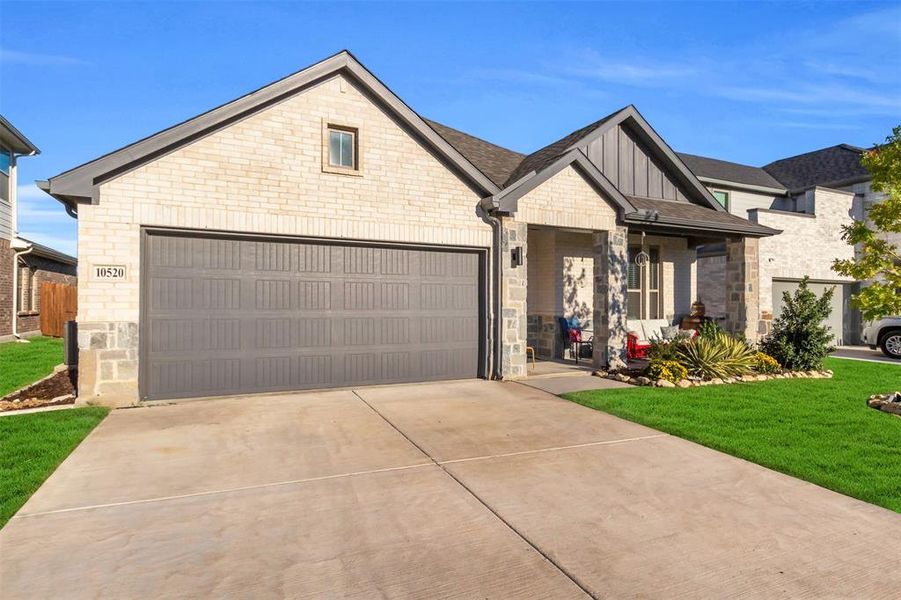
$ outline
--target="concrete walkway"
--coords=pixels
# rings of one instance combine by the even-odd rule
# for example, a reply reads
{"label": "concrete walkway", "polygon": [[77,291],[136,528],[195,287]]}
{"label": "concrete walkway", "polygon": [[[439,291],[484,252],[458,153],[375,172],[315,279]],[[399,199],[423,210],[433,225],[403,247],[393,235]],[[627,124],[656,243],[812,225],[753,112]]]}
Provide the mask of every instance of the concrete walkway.
{"label": "concrete walkway", "polygon": [[565,598],[572,597],[891,597],[901,586],[901,516],[519,384],[468,381],[289,395],[249,397],[114,411],[69,458],[0,533],[0,598],[52,597],[415,597]]}

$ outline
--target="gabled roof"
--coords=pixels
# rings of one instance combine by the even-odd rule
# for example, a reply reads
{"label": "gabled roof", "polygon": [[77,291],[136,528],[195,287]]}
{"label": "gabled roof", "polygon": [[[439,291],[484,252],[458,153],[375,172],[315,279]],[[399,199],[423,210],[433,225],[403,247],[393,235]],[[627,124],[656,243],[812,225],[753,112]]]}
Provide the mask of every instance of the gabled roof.
{"label": "gabled roof", "polygon": [[501,188],[525,157],[525,155],[497,145],[429,119],[424,119],[432,128],[496,184]]}
{"label": "gabled roof", "polygon": [[830,147],[775,161],[763,167],[765,171],[790,189],[796,191],[814,186],[846,185],[870,179],[870,175],[860,162],[865,149],[845,144]]}
{"label": "gabled roof", "polygon": [[725,211],[724,207],[715,199],[709,191],[649,124],[633,105],[629,105],[593,123],[575,131],[527,156],[509,178],[504,186],[508,186],[530,173],[539,173],[575,147],[585,148],[587,144],[612,128],[623,124],[629,126],[662,164],[669,167],[672,173],[685,187],[689,194],[702,204],[715,211]]}
{"label": "gabled roof", "polygon": [[144,164],[292,96],[315,84],[340,73],[350,78],[369,92],[391,114],[405,124],[467,181],[475,187],[488,194],[498,192],[500,187],[474,165],[360,63],[352,54],[345,50],[333,56],[221,106],[51,178],[41,184],[42,189],[67,204],[94,200],[94,186]]}
{"label": "gabled roof", "polygon": [[575,145],[591,133],[599,128],[620,113],[624,108],[597,121],[579,129],[526,156],[510,175],[505,183],[505,186],[511,184],[530,172],[539,172],[556,161]]}
{"label": "gabled roof", "polygon": [[597,167],[590,161],[585,153],[579,148],[573,148],[539,171],[531,171],[494,196],[487,199],[491,204],[490,208],[495,208],[503,212],[512,213],[517,211],[519,199],[570,165],[577,167],[588,179],[593,186],[601,191],[619,208],[620,212],[632,212],[636,209],[629,201]]}
{"label": "gabled roof", "polygon": [[684,153],[677,153],[686,165],[701,179],[731,182],[783,191],[785,186],[762,168]]}
{"label": "gabled roof", "polygon": [[11,123],[4,117],[0,114],[0,143],[17,154],[26,155],[35,155],[40,153],[40,150]]}

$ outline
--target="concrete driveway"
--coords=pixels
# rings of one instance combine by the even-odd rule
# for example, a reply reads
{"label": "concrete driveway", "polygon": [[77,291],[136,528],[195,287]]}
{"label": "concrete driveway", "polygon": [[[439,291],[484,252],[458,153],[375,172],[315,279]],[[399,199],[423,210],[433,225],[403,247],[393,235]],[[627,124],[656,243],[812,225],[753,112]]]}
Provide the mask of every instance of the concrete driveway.
{"label": "concrete driveway", "polygon": [[0,533],[0,598],[79,597],[498,597],[892,597],[901,586],[901,516],[519,384],[468,381],[205,401],[115,411],[91,434]]}

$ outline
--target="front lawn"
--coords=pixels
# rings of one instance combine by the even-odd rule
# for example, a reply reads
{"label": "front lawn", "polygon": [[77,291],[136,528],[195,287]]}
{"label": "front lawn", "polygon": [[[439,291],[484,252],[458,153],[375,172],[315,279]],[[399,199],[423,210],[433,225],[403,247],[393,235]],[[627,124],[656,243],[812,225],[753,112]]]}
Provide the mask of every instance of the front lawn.
{"label": "front lawn", "polygon": [[63,363],[63,339],[47,337],[35,337],[29,339],[29,343],[11,342],[0,344],[0,397],[36,381],[50,374],[55,366]]}
{"label": "front lawn", "polygon": [[901,512],[901,418],[866,407],[866,400],[870,394],[901,390],[901,365],[882,364],[829,358],[825,367],[834,371],[834,379],[797,379],[679,389],[653,388],[610,389],[579,392],[563,395],[568,399],[696,442],[862,500]]}
{"label": "front lawn", "polygon": [[57,467],[107,414],[109,409],[98,407],[87,407],[74,409],[0,417],[0,528],[4,525]]}

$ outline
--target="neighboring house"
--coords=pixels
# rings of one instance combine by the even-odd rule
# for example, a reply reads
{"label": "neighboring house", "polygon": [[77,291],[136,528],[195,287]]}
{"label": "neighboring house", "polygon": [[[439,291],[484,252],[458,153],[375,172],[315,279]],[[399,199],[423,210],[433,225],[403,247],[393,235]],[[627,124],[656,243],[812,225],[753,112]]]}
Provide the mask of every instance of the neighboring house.
{"label": "neighboring house", "polygon": [[589,317],[596,365],[621,365],[625,357],[627,320],[662,318],[673,322],[689,312],[696,295],[696,246],[725,241],[729,249],[728,327],[753,336],[758,320],[756,277],[758,241],[779,231],[729,214],[631,105],[526,156],[420,117],[346,51],[201,115],[38,184],[78,215],[80,271],[78,314],[81,400],[126,405],[141,400],[457,378],[526,376],[526,345],[552,356],[556,316]]}
{"label": "neighboring house", "polygon": [[[860,289],[860,282],[837,274],[830,268],[834,260],[854,257],[854,249],[842,240],[842,225],[864,218],[868,207],[885,197],[870,188],[870,176],[860,161],[864,149],[843,144],[772,162],[762,168],[680,153],[681,158],[732,214],[748,218],[753,222],[782,229],[780,235],[761,240],[759,260],[760,292],[759,300],[761,313],[758,333],[762,335],[769,332],[773,319],[781,313],[783,291],[793,292],[804,275],[811,278],[811,288],[818,293],[834,286],[833,309],[828,322],[838,344],[859,344],[862,326],[860,314],[850,303],[851,295]],[[720,245],[710,245],[699,250],[699,297],[705,304],[710,315],[725,315],[726,305],[724,295],[726,250]]]}
{"label": "neighboring house", "polygon": [[40,334],[40,284],[45,281],[75,284],[76,262],[74,258],[17,236],[17,160],[22,157],[34,156],[40,151],[7,120],[0,115],[0,342]]}

